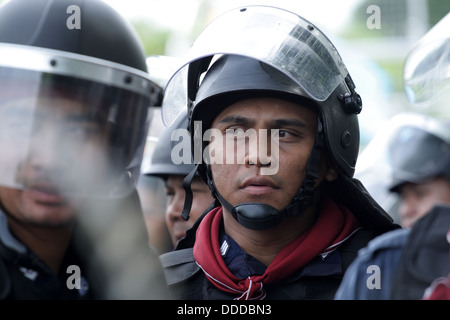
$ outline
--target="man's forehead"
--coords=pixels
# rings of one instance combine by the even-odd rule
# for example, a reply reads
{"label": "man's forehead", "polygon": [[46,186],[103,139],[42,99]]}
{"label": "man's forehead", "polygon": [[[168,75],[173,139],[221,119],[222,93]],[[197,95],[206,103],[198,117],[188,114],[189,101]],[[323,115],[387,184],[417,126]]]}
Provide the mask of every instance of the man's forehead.
{"label": "man's forehead", "polygon": [[300,104],[280,99],[270,98],[256,98],[239,101],[225,108],[215,119],[213,124],[226,123],[233,123],[252,124],[256,122],[263,121],[268,123],[289,125],[304,126],[308,124],[317,124],[317,116],[316,112]]}

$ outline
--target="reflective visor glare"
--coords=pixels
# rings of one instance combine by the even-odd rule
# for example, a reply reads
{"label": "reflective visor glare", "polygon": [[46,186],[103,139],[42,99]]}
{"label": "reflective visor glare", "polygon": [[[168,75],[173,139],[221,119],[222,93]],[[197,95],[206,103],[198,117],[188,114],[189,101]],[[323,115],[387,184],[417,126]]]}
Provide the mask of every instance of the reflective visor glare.
{"label": "reflective visor glare", "polygon": [[20,189],[43,190],[50,193],[57,193],[80,196],[109,196],[115,189],[127,192],[119,183],[128,170],[135,162],[139,163],[142,152],[149,121],[148,116],[149,97],[99,83],[64,76],[5,67],[0,67],[0,143],[4,152],[0,153],[0,185]]}

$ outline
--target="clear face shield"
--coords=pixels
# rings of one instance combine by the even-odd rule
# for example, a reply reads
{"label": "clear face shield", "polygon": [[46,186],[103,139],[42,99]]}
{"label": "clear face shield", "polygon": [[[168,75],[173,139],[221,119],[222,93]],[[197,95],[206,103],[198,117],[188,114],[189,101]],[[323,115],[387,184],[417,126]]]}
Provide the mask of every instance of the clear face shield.
{"label": "clear face shield", "polygon": [[134,188],[139,172],[150,117],[149,106],[157,104],[161,89],[151,81],[144,72],[101,60],[57,51],[14,45],[0,44],[0,144],[2,148],[0,155],[0,185],[4,187],[77,197],[113,197],[124,196]]}
{"label": "clear face shield", "polygon": [[448,31],[450,28],[450,12],[439,22],[418,42],[405,61],[404,70],[404,83],[407,96],[410,102],[416,104],[427,104],[435,102],[439,95],[446,94],[450,91],[450,39]]}
{"label": "clear face shield", "polygon": [[163,121],[166,126],[170,126],[183,110],[187,109],[188,95],[187,91],[188,85],[188,70],[193,61],[197,61],[203,58],[221,54],[240,55],[253,58],[272,66],[285,74],[298,84],[307,96],[316,101],[325,101],[329,96],[346,77],[348,72],[337,50],[325,35],[309,22],[296,14],[279,8],[264,6],[249,6],[228,11],[211,22],[200,34],[187,54],[186,63],[172,77],[166,86],[162,109]]}

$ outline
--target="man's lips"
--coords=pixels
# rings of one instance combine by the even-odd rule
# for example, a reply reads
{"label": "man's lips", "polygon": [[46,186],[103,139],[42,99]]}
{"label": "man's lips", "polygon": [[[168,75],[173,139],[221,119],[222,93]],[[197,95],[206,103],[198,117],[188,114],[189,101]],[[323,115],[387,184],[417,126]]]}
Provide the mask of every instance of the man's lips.
{"label": "man's lips", "polygon": [[63,204],[66,202],[65,198],[61,195],[55,186],[47,184],[35,184],[28,187],[24,192],[29,197],[33,200],[42,204],[51,205],[58,205]]}
{"label": "man's lips", "polygon": [[279,189],[279,187],[275,182],[268,178],[263,176],[256,176],[258,177],[254,177],[246,179],[242,184],[240,188],[243,191],[249,194],[254,195],[260,195],[265,194],[271,192],[276,189]]}

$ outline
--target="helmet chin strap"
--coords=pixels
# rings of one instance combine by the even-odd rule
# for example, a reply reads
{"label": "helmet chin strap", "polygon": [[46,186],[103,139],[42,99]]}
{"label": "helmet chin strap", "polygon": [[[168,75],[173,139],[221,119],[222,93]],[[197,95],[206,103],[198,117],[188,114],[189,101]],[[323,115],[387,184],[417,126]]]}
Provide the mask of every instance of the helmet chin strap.
{"label": "helmet chin strap", "polygon": [[[309,158],[308,159],[305,178],[297,194],[292,200],[290,204],[282,210],[278,210],[270,205],[263,203],[251,202],[241,203],[234,206],[224,199],[215,186],[209,166],[206,171],[208,183],[213,195],[236,220],[243,226],[252,230],[265,230],[274,227],[280,223],[287,217],[300,215],[309,207],[318,203],[320,194],[319,188],[315,187],[316,181],[319,177],[320,173],[320,161],[323,144],[322,126],[319,120],[319,129]],[[198,168],[198,164],[194,169],[183,181],[183,186],[186,192],[186,196],[182,216],[185,220],[189,219],[189,213],[192,203],[192,192],[190,188],[190,184]]]}
{"label": "helmet chin strap", "polygon": [[185,200],[183,210],[181,214],[182,218],[187,221],[189,218],[190,212],[192,205],[193,199],[193,195],[191,187],[191,183],[198,169],[199,164],[196,164],[193,170],[183,179],[183,183],[182,184],[186,194],[185,196]]}

